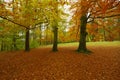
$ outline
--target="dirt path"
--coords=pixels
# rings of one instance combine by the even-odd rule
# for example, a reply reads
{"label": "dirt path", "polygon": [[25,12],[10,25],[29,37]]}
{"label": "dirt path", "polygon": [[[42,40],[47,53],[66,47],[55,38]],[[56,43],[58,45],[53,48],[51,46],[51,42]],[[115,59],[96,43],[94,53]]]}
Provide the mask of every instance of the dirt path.
{"label": "dirt path", "polygon": [[51,50],[52,49],[48,48],[32,49],[29,53],[25,53],[24,51],[11,52],[7,53],[0,53],[0,80],[120,80],[120,47],[101,47],[97,46],[99,47],[88,47],[89,49],[93,51],[93,53],[89,55],[83,54],[77,54],[77,52],[75,52],[76,47],[69,47],[59,48],[59,52],[55,53],[51,52]]}

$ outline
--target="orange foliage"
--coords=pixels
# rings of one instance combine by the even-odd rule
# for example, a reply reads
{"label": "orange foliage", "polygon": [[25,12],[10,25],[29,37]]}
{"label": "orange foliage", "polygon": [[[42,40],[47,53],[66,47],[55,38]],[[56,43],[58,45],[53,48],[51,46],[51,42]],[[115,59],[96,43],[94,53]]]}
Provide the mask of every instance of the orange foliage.
{"label": "orange foliage", "polygon": [[80,27],[79,26],[80,24],[80,20],[81,16],[86,15],[88,20],[88,22],[92,20],[93,21],[95,20],[93,19],[102,18],[107,18],[116,16],[120,16],[120,1],[118,0],[78,0],[78,1],[73,3],[71,7],[71,9],[74,13],[73,18],[72,16],[73,21],[77,21],[75,22],[76,26]]}

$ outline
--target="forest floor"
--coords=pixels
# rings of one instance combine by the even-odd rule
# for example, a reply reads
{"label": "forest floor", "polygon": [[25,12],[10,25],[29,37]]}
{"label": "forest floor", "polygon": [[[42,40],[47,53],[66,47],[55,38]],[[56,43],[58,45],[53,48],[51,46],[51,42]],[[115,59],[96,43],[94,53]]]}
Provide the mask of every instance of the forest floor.
{"label": "forest floor", "polygon": [[98,45],[96,42],[94,45],[89,45],[89,42],[88,45],[88,49],[94,52],[90,54],[77,53],[75,50],[77,49],[77,46],[73,45],[74,46],[60,46],[58,52],[52,52],[50,47],[46,47],[41,48],[33,49],[29,52],[20,51],[4,52],[0,52],[0,80],[120,80],[120,46],[117,44],[119,43],[108,43]]}

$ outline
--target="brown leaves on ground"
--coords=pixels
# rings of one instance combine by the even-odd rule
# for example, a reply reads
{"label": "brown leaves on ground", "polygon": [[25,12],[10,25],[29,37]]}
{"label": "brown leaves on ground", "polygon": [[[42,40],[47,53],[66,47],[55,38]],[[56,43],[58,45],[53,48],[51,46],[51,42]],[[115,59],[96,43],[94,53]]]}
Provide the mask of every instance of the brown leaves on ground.
{"label": "brown leaves on ground", "polygon": [[33,49],[28,53],[27,53],[23,51],[10,52],[4,53],[5,52],[0,53],[0,80],[120,80],[120,47],[102,47],[96,46],[98,47],[91,47],[87,47],[94,52],[93,53],[89,55],[80,53],[81,54],[77,54],[77,52],[75,52],[76,47],[63,47],[59,48],[59,52],[57,52],[53,53],[50,48],[45,48]]}

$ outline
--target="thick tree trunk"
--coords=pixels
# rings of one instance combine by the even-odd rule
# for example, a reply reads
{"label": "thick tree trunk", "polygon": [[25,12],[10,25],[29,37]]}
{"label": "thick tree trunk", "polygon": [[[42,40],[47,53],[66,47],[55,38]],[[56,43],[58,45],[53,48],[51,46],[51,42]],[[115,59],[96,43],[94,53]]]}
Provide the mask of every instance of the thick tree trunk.
{"label": "thick tree trunk", "polygon": [[54,27],[54,32],[53,30],[54,36],[54,38],[52,51],[54,51],[54,52],[58,51],[57,47],[58,39],[58,28],[56,27]]}
{"label": "thick tree trunk", "polygon": [[25,51],[29,51],[30,50],[29,41],[29,29],[26,29],[26,33],[25,40]]}
{"label": "thick tree trunk", "polygon": [[86,16],[82,16],[81,19],[80,33],[80,37],[78,50],[76,51],[81,52],[85,53],[89,51],[87,49],[86,46],[86,36],[87,34],[86,29],[87,21],[87,17]]}

